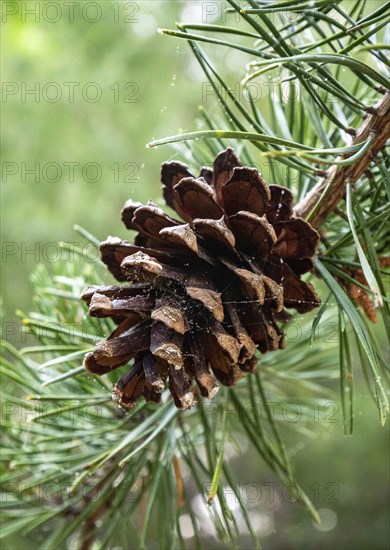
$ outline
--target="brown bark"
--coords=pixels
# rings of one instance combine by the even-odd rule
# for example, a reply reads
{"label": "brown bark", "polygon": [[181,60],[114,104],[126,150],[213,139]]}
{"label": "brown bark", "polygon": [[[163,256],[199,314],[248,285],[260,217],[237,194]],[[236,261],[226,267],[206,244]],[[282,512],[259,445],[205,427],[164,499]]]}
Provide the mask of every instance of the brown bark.
{"label": "brown bark", "polygon": [[[294,210],[297,216],[307,219],[313,227],[318,228],[331,212],[335,210],[345,193],[347,182],[354,183],[362,176],[376,156],[385,146],[390,134],[390,92],[386,92],[383,97],[372,110],[372,114],[368,115],[363,124],[357,131],[352,143],[354,145],[358,144],[371,137],[373,140],[370,148],[361,158],[351,165],[343,166],[332,165],[328,170],[326,174],[304,198],[295,206]],[[345,155],[344,159],[352,155]],[[314,212],[309,216],[315,207]]]}

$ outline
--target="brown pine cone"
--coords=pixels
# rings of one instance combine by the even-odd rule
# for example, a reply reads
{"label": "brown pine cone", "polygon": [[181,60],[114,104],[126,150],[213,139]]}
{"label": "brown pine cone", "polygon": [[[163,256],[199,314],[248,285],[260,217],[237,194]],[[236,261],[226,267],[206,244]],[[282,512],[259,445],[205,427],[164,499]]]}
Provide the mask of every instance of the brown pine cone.
{"label": "brown pine cone", "polygon": [[[371,295],[364,289],[350,282],[346,282],[344,279],[338,278],[339,284],[346,289],[347,294],[353,299],[357,307],[361,307],[367,318],[373,323],[377,323],[378,319],[377,311],[377,307],[374,302]],[[363,285],[368,286],[367,280],[362,270],[360,269],[351,270],[343,269],[347,274]],[[380,267],[384,268],[390,266],[390,257],[379,257],[378,259]]]}
{"label": "brown pine cone", "polygon": [[267,185],[255,168],[243,167],[231,148],[216,156],[213,169],[202,168],[199,178],[195,178],[181,162],[163,163],[161,176],[165,200],[185,222],[172,218],[150,201],[146,206],[128,200],[121,214],[126,228],[138,231],[133,244],[111,237],[100,245],[103,261],[118,281],[126,283],[120,286],[88,287],[81,297],[88,303],[90,316],[112,318],[118,326],[112,334],[85,357],[84,366],[91,373],[104,374],[135,359],[130,369],[117,383],[113,390],[114,399],[126,408],[132,408],[140,397],[158,403],[167,383],[178,408],[187,409],[194,403],[193,385],[195,380],[203,396],[210,398],[216,394],[220,384],[233,386],[244,372],[253,372],[257,360],[255,354],[257,348],[262,353],[284,347],[283,331],[276,322],[288,319],[284,306],[304,313],[319,305],[319,299],[312,286],[299,278],[311,269],[319,238],[318,233],[304,220],[293,216],[291,191],[278,185]]}

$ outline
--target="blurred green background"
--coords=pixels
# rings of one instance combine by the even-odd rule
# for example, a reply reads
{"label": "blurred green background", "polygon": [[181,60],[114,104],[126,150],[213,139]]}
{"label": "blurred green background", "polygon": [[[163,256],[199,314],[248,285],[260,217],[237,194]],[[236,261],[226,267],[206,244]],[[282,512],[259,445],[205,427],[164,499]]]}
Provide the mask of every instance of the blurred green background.
{"label": "blurred green background", "polygon": [[[8,339],[20,346],[20,334],[12,328],[16,322],[15,309],[28,310],[32,308],[29,275],[38,262],[71,261],[71,255],[53,244],[59,241],[82,243],[82,239],[73,229],[74,223],[83,226],[102,241],[110,234],[126,237],[119,214],[125,200],[130,197],[141,202],[151,198],[161,204],[159,173],[161,162],[173,158],[184,160],[179,152],[171,148],[146,149],[145,144],[153,138],[197,129],[198,105],[202,104],[205,79],[185,43],[157,34],[157,27],[173,28],[176,20],[203,21],[206,2],[154,1],[136,2],[74,2],[74,19],[70,7],[61,2],[50,2],[51,9],[42,2],[2,2],[2,112],[2,255],[4,319]],[[265,484],[273,480],[263,465],[243,451],[231,458],[240,484],[254,483],[263,490],[262,497],[254,495],[251,510],[265,548],[298,549],[307,548],[388,549],[387,510],[388,506],[387,429],[380,429],[375,408],[362,382],[358,380],[356,429],[353,438],[346,438],[342,431],[341,413],[337,411],[335,424],[312,424],[313,436],[295,434],[291,439],[294,463],[299,480],[322,512],[324,523],[321,531],[315,527],[306,513],[283,497],[272,503],[268,497]],[[234,78],[235,59],[218,50],[227,77]],[[219,548],[217,540],[210,540],[210,548]],[[247,548],[243,534],[242,548]]]}
{"label": "blurred green background", "polygon": [[29,12],[35,2],[2,2],[3,29],[2,146],[3,265],[5,279],[12,282],[4,297],[6,314],[9,319],[16,308],[29,308],[31,289],[27,276],[38,261],[54,262],[62,253],[51,244],[58,241],[81,242],[71,227],[77,223],[87,228],[101,240],[109,234],[124,234],[119,213],[126,199],[132,197],[143,202],[150,198],[158,199],[160,193],[159,164],[174,154],[169,149],[147,150],[144,145],[153,138],[174,133],[185,123],[191,130],[201,95],[202,85],[187,47],[156,33],[157,27],[172,26],[177,19],[198,10],[189,2],[106,2],[90,3],[89,10],[82,10],[83,3],[73,3],[75,16],[72,23],[70,8],[57,1],[49,10],[41,2],[35,14]]}

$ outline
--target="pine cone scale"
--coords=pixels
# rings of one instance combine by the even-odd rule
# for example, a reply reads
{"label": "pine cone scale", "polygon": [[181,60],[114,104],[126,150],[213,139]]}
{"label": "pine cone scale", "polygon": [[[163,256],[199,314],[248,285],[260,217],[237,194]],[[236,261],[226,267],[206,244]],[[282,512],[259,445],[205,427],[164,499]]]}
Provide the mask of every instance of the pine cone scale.
{"label": "pine cone scale", "polygon": [[222,194],[224,210],[229,217],[241,211],[250,212],[260,217],[264,215],[266,211],[268,203],[271,197],[271,193],[259,173],[253,168],[237,167],[233,169],[233,175],[222,188]]}
{"label": "pine cone scale", "polygon": [[240,161],[232,149],[229,148],[225,151],[221,152],[214,161],[213,169],[213,173],[212,184],[214,188],[216,193],[216,197],[219,204],[223,204],[222,188],[228,181],[232,177],[234,168],[242,166]]}
{"label": "pine cone scale", "polygon": [[160,321],[155,321],[152,325],[150,341],[150,350],[152,354],[171,365],[178,370],[183,367],[184,359],[182,352],[182,335],[169,327],[164,323]]}
{"label": "pine cone scale", "polygon": [[250,252],[254,259],[262,260],[270,256],[273,246],[277,239],[274,229],[265,218],[262,218],[253,213],[241,211],[228,219],[229,224],[232,229],[239,246],[245,251]]}

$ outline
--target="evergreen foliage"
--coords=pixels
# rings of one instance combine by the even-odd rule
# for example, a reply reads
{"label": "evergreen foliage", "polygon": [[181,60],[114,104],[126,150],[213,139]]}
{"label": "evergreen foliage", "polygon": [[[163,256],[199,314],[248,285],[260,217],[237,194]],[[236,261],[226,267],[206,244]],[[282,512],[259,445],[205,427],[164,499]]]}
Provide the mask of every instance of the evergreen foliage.
{"label": "evergreen foliage", "polygon": [[[238,549],[241,532],[236,513],[231,512],[222,486],[236,487],[234,476],[225,457],[227,445],[234,445],[242,432],[271,472],[296,489],[297,501],[305,505],[314,520],[319,521],[316,509],[296,480],[283,437],[306,437],[305,416],[309,417],[308,400],[326,401],[339,377],[345,433],[352,433],[354,417],[354,375],[361,368],[383,424],[389,409],[386,394],[386,346],[390,335],[388,285],[388,222],[390,206],[389,156],[385,146],[390,130],[390,99],[385,28],[388,23],[388,6],[360,0],[333,2],[322,0],[249,1],[245,8],[230,0],[226,24],[178,24],[177,30],[161,30],[165,34],[187,41],[221,107],[216,111],[214,102],[200,110],[199,130],[153,141],[151,147],[176,142],[181,157],[193,167],[209,163],[222,148],[234,146],[245,163],[263,170],[268,165],[272,182],[289,187],[297,200],[296,211],[320,230],[321,244],[311,280],[322,297],[322,307],[309,315],[295,314],[290,323],[300,337],[288,339],[286,349],[262,356],[255,375],[248,375],[233,389],[223,388],[211,402],[200,398],[198,406],[184,413],[177,410],[167,391],[160,406],[142,402],[126,414],[111,401],[111,388],[117,379],[116,372],[102,378],[86,375],[81,364],[83,355],[114,328],[109,320],[89,318],[79,296],[86,285],[107,284],[108,275],[100,262],[90,263],[80,248],[74,263],[57,263],[50,272],[40,265],[33,275],[35,312],[20,315],[33,344],[18,350],[3,341],[2,376],[12,382],[4,398],[2,478],[4,492],[2,538],[32,534],[42,548],[186,548],[180,517],[184,513],[190,517],[194,534],[190,547],[203,548],[201,527],[193,512],[186,475],[204,498],[221,542]],[[236,68],[242,94],[234,93],[218,65],[218,52],[225,47],[238,54],[243,65]],[[280,430],[281,418],[270,409],[273,402],[298,402],[304,415],[290,435]],[[257,532],[242,496],[236,493],[251,548],[261,548]],[[93,248],[99,243],[85,230],[76,228]],[[325,337],[329,325],[338,335],[331,343]],[[254,94],[262,91],[261,102]]]}

